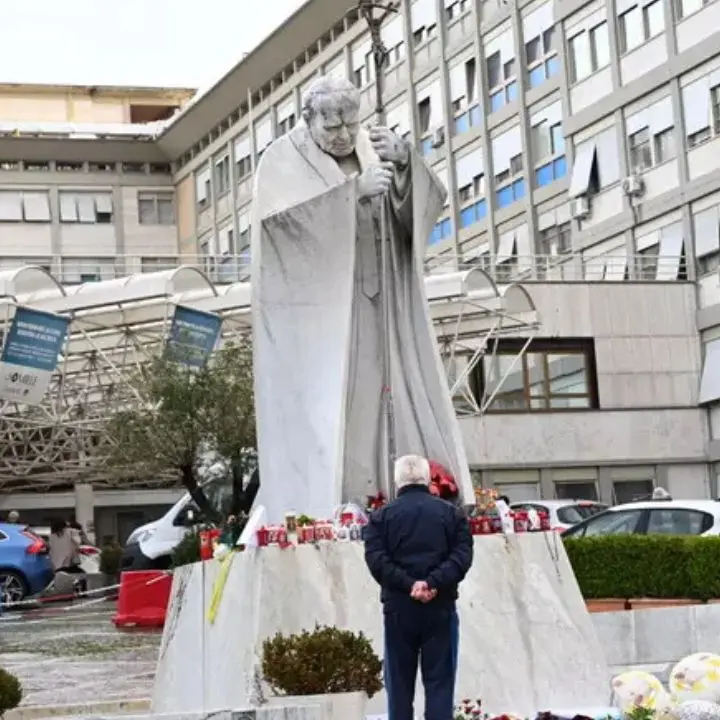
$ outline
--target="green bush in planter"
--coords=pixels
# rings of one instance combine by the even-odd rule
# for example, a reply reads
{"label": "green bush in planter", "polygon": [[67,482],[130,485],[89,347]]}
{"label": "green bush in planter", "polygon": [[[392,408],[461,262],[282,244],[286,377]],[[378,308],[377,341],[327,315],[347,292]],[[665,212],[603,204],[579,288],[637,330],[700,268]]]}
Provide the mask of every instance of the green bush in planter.
{"label": "green bush in planter", "polygon": [[371,643],[364,634],[327,626],[316,626],[314,630],[286,636],[279,633],[263,642],[262,671],[265,680],[276,694],[299,696],[364,691],[370,698],[382,689],[382,663],[373,650]]}
{"label": "green bush in planter", "polygon": [[120,563],[123,551],[122,546],[116,542],[112,542],[103,546],[100,553],[99,568],[104,575],[113,576],[117,575],[120,571]]}
{"label": "green bush in planter", "polygon": [[189,531],[184,536],[181,542],[174,549],[171,556],[171,567],[175,568],[201,561],[200,553],[199,536],[193,531]]}
{"label": "green bush in planter", "polygon": [[22,687],[20,681],[12,674],[4,669],[0,668],[0,718],[2,718],[6,712],[15,708],[19,705],[22,699]]}
{"label": "green bush in planter", "polygon": [[654,535],[623,535],[585,538],[568,538],[564,544],[583,595],[586,599],[647,597],[660,598],[693,598],[702,600],[720,596],[720,576],[716,570],[720,565],[720,537],[697,537]]}

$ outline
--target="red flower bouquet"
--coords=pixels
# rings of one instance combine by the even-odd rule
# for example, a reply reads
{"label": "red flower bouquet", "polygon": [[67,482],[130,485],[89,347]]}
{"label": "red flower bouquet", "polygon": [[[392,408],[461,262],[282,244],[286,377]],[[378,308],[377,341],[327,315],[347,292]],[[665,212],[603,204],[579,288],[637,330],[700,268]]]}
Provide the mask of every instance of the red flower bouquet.
{"label": "red flower bouquet", "polygon": [[429,489],[432,494],[446,500],[452,501],[456,499],[459,493],[457,485],[452,474],[442,465],[434,461],[430,461],[431,480]]}

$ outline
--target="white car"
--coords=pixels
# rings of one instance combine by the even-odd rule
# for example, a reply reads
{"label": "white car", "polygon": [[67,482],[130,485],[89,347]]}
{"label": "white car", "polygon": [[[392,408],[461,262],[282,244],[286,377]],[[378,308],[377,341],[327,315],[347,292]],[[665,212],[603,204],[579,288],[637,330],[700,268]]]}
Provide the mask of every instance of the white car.
{"label": "white car", "polygon": [[610,535],[633,534],[700,535],[720,535],[720,502],[713,500],[687,500],[659,499],[629,503],[610,507],[606,511],[594,516],[563,532],[563,538],[573,538]]}
{"label": "white car", "polygon": [[[100,549],[91,545],[82,544],[79,551],[81,559],[80,565],[82,570],[87,574],[96,574],[100,572]],[[32,532],[48,544],[50,536],[50,527],[31,527]]]}
{"label": "white car", "polygon": [[608,505],[593,501],[573,500],[537,500],[539,501],[514,502],[510,504],[510,510],[522,510],[540,512],[545,512],[548,516],[552,530],[563,531],[607,509]]}

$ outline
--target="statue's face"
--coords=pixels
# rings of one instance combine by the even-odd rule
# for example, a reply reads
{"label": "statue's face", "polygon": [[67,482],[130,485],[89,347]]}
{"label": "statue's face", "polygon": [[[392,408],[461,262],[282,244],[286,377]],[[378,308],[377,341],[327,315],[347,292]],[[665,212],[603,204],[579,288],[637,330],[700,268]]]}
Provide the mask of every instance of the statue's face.
{"label": "statue's face", "polygon": [[359,130],[359,109],[355,103],[349,102],[344,98],[332,95],[319,97],[313,114],[308,124],[311,135],[315,143],[326,153],[339,158],[348,156],[354,151]]}

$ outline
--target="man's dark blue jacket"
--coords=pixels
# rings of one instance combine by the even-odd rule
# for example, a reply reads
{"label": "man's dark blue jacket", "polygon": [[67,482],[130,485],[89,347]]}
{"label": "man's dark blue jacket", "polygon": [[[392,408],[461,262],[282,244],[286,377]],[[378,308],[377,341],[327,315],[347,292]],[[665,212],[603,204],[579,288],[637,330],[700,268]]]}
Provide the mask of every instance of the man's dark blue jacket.
{"label": "man's dark blue jacket", "polygon": [[372,513],[364,534],[366,562],[371,573],[382,589],[381,598],[386,610],[399,610],[416,601],[409,596],[415,581],[426,581],[431,589],[436,589],[438,593],[432,605],[452,605],[456,600],[458,583],[464,578],[472,563],[473,543],[467,519],[462,511],[449,503],[430,494],[425,485],[409,485],[401,489],[396,500]]}

